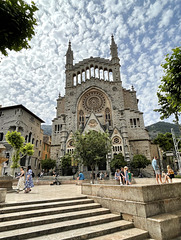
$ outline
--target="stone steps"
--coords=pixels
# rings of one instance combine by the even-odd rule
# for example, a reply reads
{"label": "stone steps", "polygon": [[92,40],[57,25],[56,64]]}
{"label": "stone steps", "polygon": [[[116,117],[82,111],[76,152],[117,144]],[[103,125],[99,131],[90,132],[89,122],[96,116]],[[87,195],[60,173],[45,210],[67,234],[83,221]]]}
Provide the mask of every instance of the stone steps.
{"label": "stone steps", "polygon": [[72,206],[60,207],[48,209],[43,209],[31,211],[10,213],[6,214],[1,214],[0,217],[0,222],[15,220],[20,219],[30,218],[40,216],[52,215],[60,213],[70,212],[79,211],[90,209],[100,208],[101,206],[100,204],[94,203],[90,203],[92,204],[87,204]]}
{"label": "stone steps", "polygon": [[93,203],[94,201],[91,199],[80,199],[76,200],[72,200],[60,202],[61,201],[55,202],[54,201],[52,205],[52,202],[44,203],[43,204],[41,203],[31,204],[23,206],[15,206],[5,207],[0,210],[0,214],[10,213],[23,211],[27,211],[41,209],[45,209],[57,207],[70,206],[74,205],[81,204]]}
{"label": "stone steps", "polygon": [[149,231],[151,236],[154,238],[159,239],[172,239],[175,237],[181,236],[181,210],[177,210],[177,211],[166,213],[160,214],[147,218],[148,228]]}
{"label": "stone steps", "polygon": [[[121,239],[128,239],[143,240],[149,237],[148,232],[135,228],[132,222],[121,220],[119,215],[110,213],[110,210],[101,207],[100,204],[94,203],[91,199],[87,199],[85,196],[81,198],[58,199],[49,201],[38,201],[15,204],[16,203],[6,204],[0,209],[0,240],[36,239],[40,239],[44,240],[49,239],[53,240],[58,239],[74,240],[83,239],[97,238],[101,237],[106,240],[106,234],[110,235],[112,233],[119,235]],[[111,238],[116,240],[118,238]]]}

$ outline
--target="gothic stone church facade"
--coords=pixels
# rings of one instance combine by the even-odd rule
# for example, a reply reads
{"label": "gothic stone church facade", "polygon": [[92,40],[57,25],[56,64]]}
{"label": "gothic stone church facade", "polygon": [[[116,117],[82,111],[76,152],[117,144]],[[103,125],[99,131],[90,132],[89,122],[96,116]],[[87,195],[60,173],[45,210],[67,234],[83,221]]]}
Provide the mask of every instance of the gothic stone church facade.
{"label": "gothic stone church facade", "polygon": [[[60,161],[61,157],[65,155],[65,153],[73,153],[72,136],[75,131],[81,128],[83,132],[91,130],[104,132],[108,129],[112,143],[112,151],[107,160],[106,171],[110,170],[109,163],[114,154],[122,153],[124,156],[126,161],[129,162],[135,154],[143,154],[149,159],[151,159],[150,152],[150,144],[148,132],[145,128],[143,118],[143,113],[138,110],[138,101],[134,87],[130,90],[123,88],[120,73],[120,60],[118,56],[117,46],[112,35],[110,48],[111,50],[111,60],[98,57],[92,57],[83,60],[73,65],[73,54],[70,41],[66,55],[66,79],[65,96],[57,99],[57,108],[56,118],[53,119],[52,130],[52,139],[51,158],[57,160],[57,165]],[[86,166],[82,170],[87,171]]]}

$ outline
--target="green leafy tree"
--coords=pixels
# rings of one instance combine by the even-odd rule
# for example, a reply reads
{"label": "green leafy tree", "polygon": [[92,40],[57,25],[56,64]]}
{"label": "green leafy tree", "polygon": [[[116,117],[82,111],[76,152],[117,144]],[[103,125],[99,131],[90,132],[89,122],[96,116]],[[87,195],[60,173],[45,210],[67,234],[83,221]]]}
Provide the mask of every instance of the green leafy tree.
{"label": "green leafy tree", "polygon": [[151,163],[150,160],[147,159],[146,156],[142,155],[134,155],[133,160],[131,163],[131,167],[134,168],[139,169],[139,173],[140,173],[140,169],[143,168],[143,169]]}
{"label": "green leafy tree", "polygon": [[86,132],[84,133],[86,134],[81,134],[80,132],[76,132],[74,136],[74,144],[75,148],[74,155],[74,159],[78,161],[78,160],[84,165],[91,168],[92,174],[92,182],[94,182],[94,178],[93,180],[95,166],[99,165],[101,163],[106,161],[106,157],[111,148],[111,142],[109,138],[108,133],[103,133],[91,130],[92,131]]}
{"label": "green leafy tree", "polygon": [[166,134],[159,133],[157,137],[155,138],[153,142],[154,144],[158,144],[161,149],[165,152],[166,151],[172,151],[174,148],[173,140],[172,135],[171,133],[164,133]]}
{"label": "green leafy tree", "polygon": [[51,169],[55,168],[56,166],[56,160],[49,159],[45,158],[47,159],[41,160],[41,163],[42,169],[45,169],[49,171]]}
{"label": "green leafy tree", "polygon": [[61,159],[61,163],[62,175],[72,175],[72,155],[68,154],[65,154]]}
{"label": "green leafy tree", "polygon": [[114,170],[119,169],[122,167],[126,166],[127,164],[127,163],[124,159],[124,155],[123,157],[122,153],[118,153],[120,154],[115,155],[110,164],[112,171],[116,171]]}
{"label": "green leafy tree", "polygon": [[170,117],[172,115],[174,115],[176,124],[180,126],[179,123],[179,117],[181,113],[181,47],[177,47],[174,49],[172,49],[173,52],[171,56],[167,54],[165,59],[165,63],[160,66],[162,66],[164,70],[165,76],[162,77],[161,81],[161,85],[159,86],[157,94],[158,98],[158,104],[160,105],[160,109],[155,109],[155,111],[159,112],[161,115],[160,119],[166,119]]}
{"label": "green leafy tree", "polygon": [[20,166],[19,163],[20,159],[27,155],[32,156],[34,152],[33,147],[34,149],[34,145],[30,143],[26,143],[25,145],[25,140],[23,136],[21,136],[21,133],[16,131],[11,132],[9,131],[8,131],[5,137],[6,137],[6,141],[13,147],[12,162],[11,168],[15,169],[16,168]]}
{"label": "green leafy tree", "polygon": [[34,13],[39,9],[36,7],[34,2],[31,2],[31,5],[27,4],[25,1],[21,0],[1,0],[0,3],[0,23],[1,21],[0,28],[0,51],[4,56],[8,55],[6,49],[17,51],[19,51],[24,48],[26,49],[31,47],[28,43],[32,38],[35,34],[35,30],[34,28],[36,24],[37,26],[36,20],[34,17]]}

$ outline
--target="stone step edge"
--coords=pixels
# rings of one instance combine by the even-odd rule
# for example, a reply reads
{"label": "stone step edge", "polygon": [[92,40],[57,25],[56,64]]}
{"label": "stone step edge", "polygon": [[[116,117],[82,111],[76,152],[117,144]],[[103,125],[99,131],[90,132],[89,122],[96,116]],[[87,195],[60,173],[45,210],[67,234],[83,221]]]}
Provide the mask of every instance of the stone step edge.
{"label": "stone step edge", "polygon": [[76,200],[81,199],[87,199],[87,196],[78,196],[76,197],[66,198],[50,199],[43,200],[31,201],[22,202],[14,203],[0,203],[0,208],[6,207],[17,206],[28,205],[35,204],[48,203],[62,201]]}
{"label": "stone step edge", "polygon": [[172,219],[179,218],[181,221],[181,209],[173,212],[164,213],[152,216],[146,219],[150,220],[148,221],[160,222],[171,221]]}
{"label": "stone step edge", "polygon": [[[58,224],[46,224],[42,226],[39,226],[38,230],[33,227],[29,228],[25,228],[20,231],[19,229],[12,231],[5,231],[1,233],[0,234],[0,239],[4,239],[8,240],[13,239],[25,239],[32,238],[37,236],[51,234],[59,232],[67,232],[73,229],[79,229],[91,226],[95,226],[107,223],[113,222],[120,221],[120,217],[116,215],[115,215],[111,217],[109,215],[106,219],[105,216],[101,219],[95,219],[92,217],[93,219],[90,218],[85,221],[79,222],[72,224],[74,220],[70,221],[68,221],[69,223],[68,225],[65,221],[62,226],[61,223],[60,223],[59,227]],[[125,225],[132,226],[134,225],[130,222],[126,222]],[[25,231],[25,233],[22,232]]]}
{"label": "stone step edge", "polygon": [[[62,232],[48,235],[52,237],[51,239],[68,240],[73,240],[88,239],[100,236],[104,236],[104,235],[116,232],[121,231],[128,229],[133,229],[134,227],[133,223],[127,221],[121,220],[118,221],[114,222],[114,224],[113,226],[111,221],[111,223],[107,223],[101,224],[99,225],[97,230],[96,231],[95,226],[92,226],[81,228],[81,234],[77,233],[77,230],[71,230],[66,232]],[[43,239],[41,236],[41,240],[48,240],[50,239],[48,236],[48,239],[43,237]],[[34,240],[38,240],[39,238],[40,237],[35,237]]]}
{"label": "stone step edge", "polygon": [[5,221],[20,219],[24,219],[28,217],[39,216],[49,215],[53,215],[63,213],[76,211],[80,211],[88,209],[101,208],[103,207],[98,203],[88,203],[90,204],[76,205],[74,207],[70,208],[70,206],[65,206],[64,208],[60,207],[52,209],[53,208],[47,209],[49,210],[43,209],[44,210],[43,212],[41,208],[40,210],[36,210],[33,212],[29,211],[28,213],[26,212],[22,212],[23,213],[22,215],[20,212],[15,215],[12,216],[11,213],[8,213],[9,216],[3,216],[3,214],[0,214],[0,222]]}
{"label": "stone step edge", "polygon": [[[119,240],[149,240],[148,237],[149,239],[149,232],[145,230],[139,229],[135,227],[133,228],[132,228],[116,232],[110,234],[106,234],[106,235],[93,238],[91,239],[94,240],[106,240],[110,239]],[[150,240],[154,240],[155,239],[150,239]]]}
{"label": "stone step edge", "polygon": [[90,203],[94,203],[94,200],[92,199],[81,199],[79,200],[68,201],[60,202],[56,202],[53,204],[48,203],[46,204],[39,204],[24,206],[17,208],[19,207],[13,208],[4,208],[0,209],[0,214],[12,213],[19,212],[28,211],[32,210],[45,209],[57,207],[71,206],[74,205]]}
{"label": "stone step edge", "polygon": [[[92,209],[80,211],[74,211],[73,214],[69,212],[67,215],[62,216],[62,214],[57,214],[53,215],[52,214],[50,219],[50,215],[46,215],[49,216],[46,220],[46,216],[43,217],[43,220],[41,219],[41,220],[37,218],[42,218],[42,217],[43,216],[39,217],[36,216],[29,221],[29,218],[25,218],[23,223],[22,224],[22,219],[16,220],[16,222],[12,221],[6,221],[3,227],[0,224],[0,232],[6,231],[15,230],[19,228],[26,228],[34,226],[36,226],[51,223],[61,222],[71,220],[76,220],[74,219],[89,217],[94,216],[98,216],[111,213],[109,209],[103,208],[99,208],[101,209]],[[20,223],[17,222],[20,221]]]}

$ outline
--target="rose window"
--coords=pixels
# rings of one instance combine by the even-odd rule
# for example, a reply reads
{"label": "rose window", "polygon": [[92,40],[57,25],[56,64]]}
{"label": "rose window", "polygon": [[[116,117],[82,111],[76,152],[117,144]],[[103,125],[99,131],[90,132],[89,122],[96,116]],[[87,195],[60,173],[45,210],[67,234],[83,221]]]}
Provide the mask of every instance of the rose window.
{"label": "rose window", "polygon": [[104,95],[100,92],[96,91],[92,91],[88,93],[84,96],[83,101],[83,106],[85,110],[89,112],[93,111],[95,112],[99,112],[105,107],[105,103],[106,101]]}

